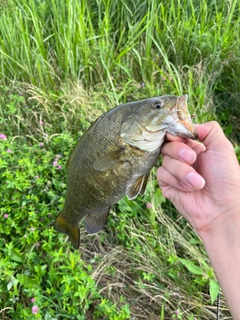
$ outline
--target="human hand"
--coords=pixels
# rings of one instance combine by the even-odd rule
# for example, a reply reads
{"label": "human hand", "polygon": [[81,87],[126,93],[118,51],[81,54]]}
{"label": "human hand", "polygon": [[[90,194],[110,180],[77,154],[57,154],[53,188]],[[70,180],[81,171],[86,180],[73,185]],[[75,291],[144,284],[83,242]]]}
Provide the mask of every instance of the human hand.
{"label": "human hand", "polygon": [[195,126],[198,133],[199,139],[203,144],[196,141],[167,136],[171,142],[166,142],[163,146],[161,151],[164,156],[162,166],[158,169],[157,174],[159,185],[162,190],[164,196],[170,200],[178,210],[191,224],[202,239],[217,277],[229,306],[233,319],[239,319],[240,283],[240,275],[239,271],[240,257],[240,168],[232,145],[224,134],[217,122],[211,122]]}
{"label": "human hand", "polygon": [[218,123],[215,121],[195,126],[198,133],[199,139],[204,144],[191,140],[186,140],[168,135],[167,137],[172,142],[166,142],[163,146],[161,152],[164,157],[162,165],[157,172],[157,176],[158,182],[164,196],[170,200],[181,214],[187,219],[202,238],[207,231],[207,233],[217,224],[222,223],[233,213],[237,211],[240,212],[240,168],[232,145],[226,137]]}

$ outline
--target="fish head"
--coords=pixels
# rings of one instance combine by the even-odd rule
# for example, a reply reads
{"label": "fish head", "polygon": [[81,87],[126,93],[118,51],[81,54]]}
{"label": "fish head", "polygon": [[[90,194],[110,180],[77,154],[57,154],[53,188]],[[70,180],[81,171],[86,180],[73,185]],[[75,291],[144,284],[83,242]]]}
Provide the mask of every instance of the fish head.
{"label": "fish head", "polygon": [[188,95],[180,96],[173,96],[166,95],[144,100],[147,102],[136,112],[138,120],[144,128],[150,132],[156,132],[160,130],[165,130],[169,133],[173,135],[191,139],[197,139],[197,134],[191,119],[188,109],[187,105]]}
{"label": "fish head", "polygon": [[123,142],[145,151],[152,152],[159,149],[164,141],[167,132],[175,136],[192,139],[197,139],[197,134],[188,111],[187,104],[188,95],[180,96],[175,96],[165,95],[147,99],[141,101],[136,104],[135,112],[125,119],[123,125],[122,125],[120,134]]}

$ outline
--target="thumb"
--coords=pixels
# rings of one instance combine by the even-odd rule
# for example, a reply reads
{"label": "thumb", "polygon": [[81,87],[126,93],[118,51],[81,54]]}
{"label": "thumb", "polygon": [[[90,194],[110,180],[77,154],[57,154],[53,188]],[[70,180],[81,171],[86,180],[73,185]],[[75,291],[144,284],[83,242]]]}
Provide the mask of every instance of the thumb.
{"label": "thumb", "polygon": [[218,150],[231,147],[229,148],[233,149],[233,147],[229,140],[225,136],[223,131],[219,124],[215,121],[211,121],[203,124],[199,124],[195,125],[196,131],[197,131],[199,140],[203,142],[207,149]]}

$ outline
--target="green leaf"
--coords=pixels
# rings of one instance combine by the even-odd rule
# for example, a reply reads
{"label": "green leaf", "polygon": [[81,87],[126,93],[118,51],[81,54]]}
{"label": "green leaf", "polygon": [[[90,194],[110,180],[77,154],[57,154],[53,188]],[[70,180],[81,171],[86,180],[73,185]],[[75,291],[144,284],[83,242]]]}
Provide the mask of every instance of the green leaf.
{"label": "green leaf", "polygon": [[189,243],[195,245],[199,244],[199,240],[195,239],[196,238],[191,238],[189,241]]}
{"label": "green leaf", "polygon": [[7,284],[7,289],[8,291],[12,289],[11,288],[15,285],[17,285],[18,281],[14,276],[11,276],[9,282]]}
{"label": "green leaf", "polygon": [[211,304],[213,304],[217,298],[220,291],[220,287],[217,281],[213,279],[210,279],[209,288],[210,286],[209,292],[210,290]]}
{"label": "green leaf", "polygon": [[35,289],[34,290],[39,288],[39,283],[37,279],[30,277],[24,274],[19,274],[17,277],[21,285],[23,285],[27,288],[31,289],[31,290]]}
{"label": "green leaf", "polygon": [[162,206],[160,205],[166,201],[166,200],[163,196],[160,188],[159,188],[155,190],[153,200],[153,204],[155,208],[158,208],[160,206]]}
{"label": "green leaf", "polygon": [[50,313],[47,312],[45,315],[44,320],[57,320],[57,318],[52,317]]}
{"label": "green leaf", "polygon": [[132,209],[127,202],[125,198],[124,198],[120,200],[118,204],[121,211],[125,211],[130,212],[132,211]]}
{"label": "green leaf", "polygon": [[23,258],[19,251],[15,249],[12,249],[9,253],[9,255],[10,259],[16,262],[22,262]]}
{"label": "green leaf", "polygon": [[197,275],[201,275],[203,274],[203,270],[200,267],[196,266],[194,262],[192,261],[180,258],[179,257],[179,261],[192,273]]}

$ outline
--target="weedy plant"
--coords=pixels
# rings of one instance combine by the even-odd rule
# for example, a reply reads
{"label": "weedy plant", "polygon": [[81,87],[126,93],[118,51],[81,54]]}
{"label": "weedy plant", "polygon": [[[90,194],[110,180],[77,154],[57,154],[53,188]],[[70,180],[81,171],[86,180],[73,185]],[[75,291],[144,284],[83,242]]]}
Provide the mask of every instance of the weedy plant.
{"label": "weedy plant", "polygon": [[[10,0],[1,2],[0,7],[0,189],[1,196],[0,219],[0,253],[1,257],[0,274],[0,318],[5,319],[108,319],[113,320],[136,319],[216,319],[216,298],[219,288],[201,242],[195,233],[162,196],[157,184],[154,170],[145,196],[134,201],[123,199],[113,208],[106,230],[96,235],[89,237],[82,228],[81,246],[79,251],[72,250],[65,236],[57,233],[52,229],[52,224],[63,203],[66,187],[65,163],[78,138],[99,115],[117,104],[161,94],[189,94],[189,110],[195,115],[195,122],[202,122],[214,119],[220,121],[225,132],[231,138],[239,158],[239,80],[240,73],[239,64],[239,1],[195,0],[173,1],[108,0],[100,1],[66,1]],[[221,294],[221,314],[230,318],[224,299]]]}

